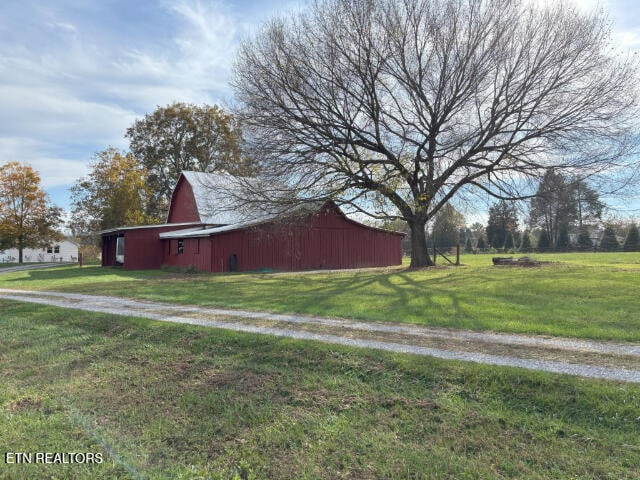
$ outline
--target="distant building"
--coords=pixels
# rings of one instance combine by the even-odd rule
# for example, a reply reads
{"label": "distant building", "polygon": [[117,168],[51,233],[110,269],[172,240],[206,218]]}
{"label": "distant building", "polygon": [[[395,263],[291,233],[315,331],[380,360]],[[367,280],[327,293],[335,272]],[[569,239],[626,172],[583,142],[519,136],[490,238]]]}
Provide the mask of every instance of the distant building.
{"label": "distant building", "polygon": [[191,266],[199,271],[220,272],[268,270],[288,271],[318,269],[338,269],[398,265],[402,262],[401,242],[404,234],[364,225],[346,217],[334,202],[327,202],[288,211],[278,215],[268,215],[234,209],[231,200],[223,196],[224,188],[215,188],[229,180],[219,175],[184,171],[173,190],[167,223],[162,225],[117,228],[102,232],[102,266],[122,265],[126,269],[157,269],[163,265],[185,267]]}
{"label": "distant building", "polygon": [[[23,249],[23,262],[29,263],[32,262],[74,262],[78,261],[78,244],[66,239],[58,242],[54,242],[49,246],[42,248],[27,248]],[[13,263],[18,262],[19,254],[18,249],[12,248],[13,249],[0,250],[0,262],[5,263]]]}

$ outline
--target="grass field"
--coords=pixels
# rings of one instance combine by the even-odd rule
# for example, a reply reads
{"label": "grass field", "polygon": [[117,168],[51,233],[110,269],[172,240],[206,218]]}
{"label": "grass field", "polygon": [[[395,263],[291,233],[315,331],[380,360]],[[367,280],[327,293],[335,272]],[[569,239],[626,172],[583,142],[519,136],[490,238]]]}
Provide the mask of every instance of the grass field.
{"label": "grass field", "polygon": [[490,255],[468,255],[462,257],[463,266],[410,271],[403,269],[375,271],[305,274],[179,274],[156,271],[132,272],[111,268],[89,267],[67,267],[0,275],[0,287],[55,290],[114,295],[179,303],[346,317],[379,321],[402,322],[433,326],[640,342],[640,253],[537,254],[536,259],[553,262],[536,268],[492,267]]}
{"label": "grass field", "polygon": [[0,382],[0,446],[12,452],[103,452],[106,461],[99,465],[6,465],[0,458],[0,478],[15,480],[39,478],[87,479],[136,478],[341,479],[504,478],[543,479],[635,479],[640,477],[640,386],[469,364],[305,342],[53,308],[0,300]]}

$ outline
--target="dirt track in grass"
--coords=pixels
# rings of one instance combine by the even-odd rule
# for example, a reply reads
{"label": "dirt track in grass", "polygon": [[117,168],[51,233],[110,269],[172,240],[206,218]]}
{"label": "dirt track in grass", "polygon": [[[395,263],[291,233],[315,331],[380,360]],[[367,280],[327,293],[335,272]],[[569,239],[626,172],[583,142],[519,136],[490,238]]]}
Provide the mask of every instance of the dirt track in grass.
{"label": "dirt track in grass", "polygon": [[0,298],[96,312],[147,318],[155,320],[200,325],[231,330],[312,340],[366,348],[375,348],[397,352],[432,356],[440,358],[515,367],[588,377],[640,383],[640,345],[540,336],[478,332],[331,318],[178,305],[102,296],[66,293],[0,289]]}

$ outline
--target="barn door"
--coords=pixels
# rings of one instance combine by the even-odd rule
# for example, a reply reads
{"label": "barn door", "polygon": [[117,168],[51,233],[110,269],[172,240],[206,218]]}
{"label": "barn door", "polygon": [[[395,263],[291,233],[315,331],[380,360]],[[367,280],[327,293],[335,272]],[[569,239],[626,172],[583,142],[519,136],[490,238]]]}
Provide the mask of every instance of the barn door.
{"label": "barn door", "polygon": [[238,259],[237,255],[234,253],[229,256],[229,272],[237,272],[238,270]]}

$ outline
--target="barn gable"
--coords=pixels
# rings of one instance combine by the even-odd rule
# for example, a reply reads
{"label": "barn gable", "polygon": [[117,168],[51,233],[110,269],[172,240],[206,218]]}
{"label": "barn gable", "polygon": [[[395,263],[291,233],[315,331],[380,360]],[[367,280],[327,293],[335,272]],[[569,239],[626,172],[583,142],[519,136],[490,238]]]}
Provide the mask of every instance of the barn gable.
{"label": "barn gable", "polygon": [[238,223],[244,221],[246,216],[229,196],[224,194],[235,179],[227,174],[216,174],[188,171],[183,171],[173,191],[167,223],[190,222],[198,222],[209,225],[226,225]]}

